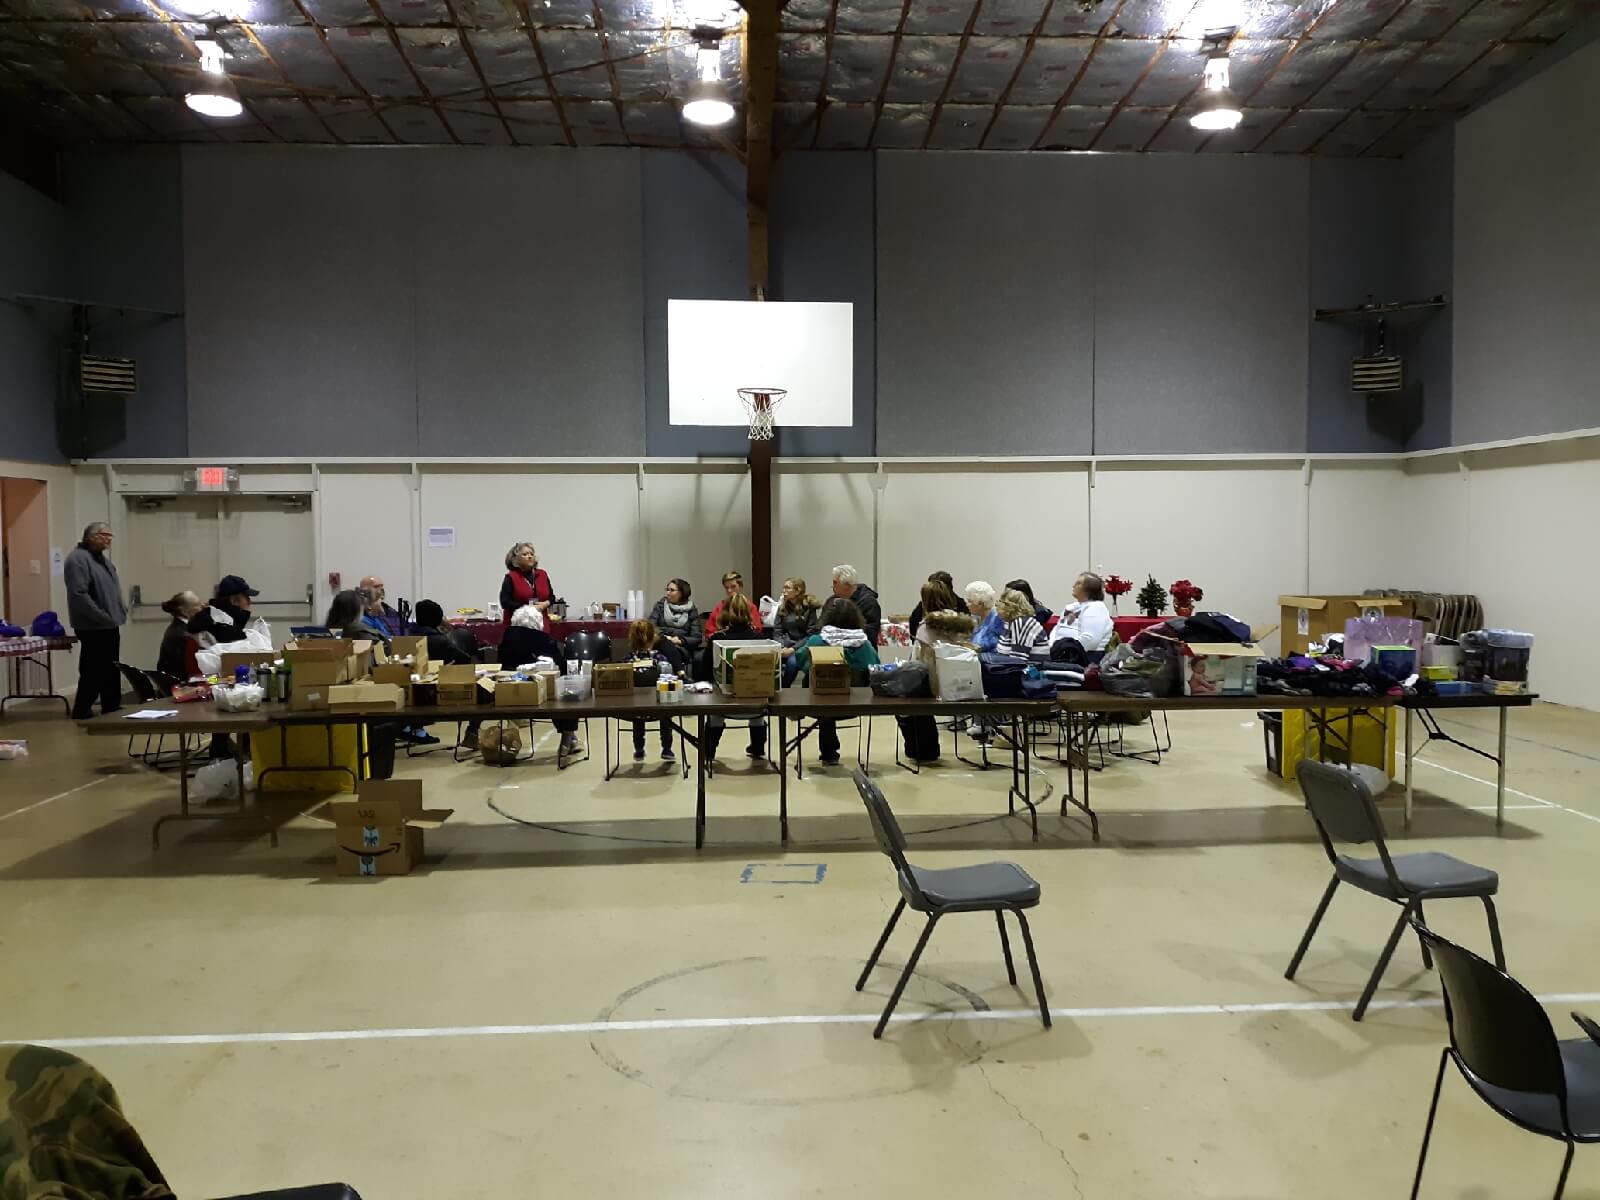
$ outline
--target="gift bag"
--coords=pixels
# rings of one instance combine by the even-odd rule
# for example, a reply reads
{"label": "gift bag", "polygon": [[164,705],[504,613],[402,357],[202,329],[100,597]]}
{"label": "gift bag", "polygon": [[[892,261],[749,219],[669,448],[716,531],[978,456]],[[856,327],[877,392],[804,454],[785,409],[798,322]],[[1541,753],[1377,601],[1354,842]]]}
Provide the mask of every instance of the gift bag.
{"label": "gift bag", "polygon": [[952,643],[940,642],[933,647],[936,666],[937,698],[942,701],[957,701],[980,700],[984,697],[981,665],[977,651],[970,647]]}

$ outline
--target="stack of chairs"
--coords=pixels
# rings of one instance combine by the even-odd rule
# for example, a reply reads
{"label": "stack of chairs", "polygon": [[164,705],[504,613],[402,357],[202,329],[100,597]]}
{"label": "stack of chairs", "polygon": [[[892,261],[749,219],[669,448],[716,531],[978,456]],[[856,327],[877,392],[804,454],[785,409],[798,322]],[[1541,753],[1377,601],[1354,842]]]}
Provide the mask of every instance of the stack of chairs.
{"label": "stack of chairs", "polygon": [[1364,595],[1403,598],[1413,600],[1416,617],[1424,622],[1426,630],[1442,638],[1458,640],[1464,632],[1485,628],[1483,608],[1476,595],[1444,594],[1403,589],[1370,589]]}

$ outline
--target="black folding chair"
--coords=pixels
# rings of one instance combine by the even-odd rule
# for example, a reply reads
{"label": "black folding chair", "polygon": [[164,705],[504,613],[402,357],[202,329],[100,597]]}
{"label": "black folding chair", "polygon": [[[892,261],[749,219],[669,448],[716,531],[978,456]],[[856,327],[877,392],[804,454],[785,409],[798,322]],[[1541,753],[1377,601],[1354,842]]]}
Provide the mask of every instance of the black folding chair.
{"label": "black folding chair", "polygon": [[[1504,970],[1504,955],[1493,897],[1498,889],[1498,874],[1443,853],[1430,852],[1391,856],[1386,845],[1381,818],[1371,792],[1353,771],[1305,759],[1297,766],[1297,776],[1334,873],[1284,976],[1292,979],[1340,882],[1400,905],[1402,910],[1352,1015],[1360,1022],[1392,955],[1407,921],[1414,915],[1421,923],[1425,900],[1478,897],[1485,907],[1496,963]],[[1375,859],[1359,859],[1337,853],[1333,842],[1372,843],[1379,856]],[[1425,966],[1433,966],[1426,938],[1420,943]]]}
{"label": "black folding chair", "polygon": [[[166,751],[165,746],[166,736],[175,736],[182,740],[188,739],[193,747],[199,748],[201,738],[190,735],[168,735],[163,733],[131,734],[128,740],[127,756],[158,770],[165,770],[178,765],[182,757],[178,751]],[[178,682],[154,670],[145,670],[119,661],[116,666],[137,700],[142,704],[170,697],[173,686]],[[135,744],[142,738],[143,748],[136,751]]]}
{"label": "black folding chair", "polygon": [[995,912],[1010,984],[1018,984],[1004,920],[1005,911],[1014,913],[1021,928],[1044,1027],[1049,1028],[1052,1022],[1025,911],[1040,904],[1040,885],[1014,863],[994,862],[944,869],[918,868],[905,860],[906,839],[880,789],[858,768],[852,776],[867,810],[878,847],[894,864],[901,896],[855,985],[860,992],[907,905],[929,918],[875,1028],[873,1038],[880,1038],[939,919],[950,912]]}
{"label": "black folding chair", "polygon": [[1571,1016],[1588,1037],[1558,1041],[1547,1013],[1531,993],[1504,971],[1413,921],[1417,934],[1438,964],[1451,1043],[1442,1051],[1410,1197],[1417,1200],[1447,1063],[1453,1061],[1472,1090],[1499,1115],[1526,1130],[1566,1143],[1566,1152],[1554,1197],[1561,1200],[1576,1144],[1600,1142],[1600,1024],[1574,1011]]}

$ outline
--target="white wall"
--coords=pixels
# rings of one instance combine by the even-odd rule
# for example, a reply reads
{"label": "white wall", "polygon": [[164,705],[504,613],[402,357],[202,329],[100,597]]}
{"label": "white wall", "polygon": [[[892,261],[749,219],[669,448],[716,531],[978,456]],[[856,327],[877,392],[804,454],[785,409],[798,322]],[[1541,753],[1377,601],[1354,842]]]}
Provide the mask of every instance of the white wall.
{"label": "white wall", "polygon": [[[1490,624],[1535,632],[1534,685],[1551,701],[1597,708],[1589,682],[1600,675],[1600,647],[1571,633],[1571,612],[1600,586],[1586,515],[1600,510],[1600,438],[1542,446],[1370,460],[1278,460],[1100,461],[1092,472],[1085,462],[944,463],[911,461],[779,463],[774,481],[774,575],[802,575],[814,593],[826,594],[832,565],[852,561],[880,592],[885,613],[907,613],[929,571],[947,568],[958,580],[1028,577],[1041,601],[1059,607],[1076,572],[1088,567],[1165,585],[1184,576],[1206,588],[1205,604],[1258,625],[1276,622],[1278,594],[1398,587],[1479,594]],[[645,463],[614,463],[548,465],[484,461],[411,467],[411,463],[241,468],[251,490],[306,490],[316,517],[269,519],[263,499],[259,526],[235,530],[188,585],[205,591],[217,570],[240,570],[261,588],[278,568],[316,579],[319,611],[327,598],[326,573],[338,569],[347,587],[369,572],[383,574],[392,597],[437,599],[447,610],[494,600],[510,543],[531,539],[559,592],[575,605],[619,598],[636,586],[653,602],[669,576],[689,578],[703,607],[715,602],[723,570],[749,570],[749,484],[739,464]],[[82,524],[108,514],[107,475],[99,464],[52,476],[52,537],[70,546]],[[114,525],[141,521],[123,497],[179,483],[178,467],[113,466]],[[181,572],[152,570],[167,541],[124,537],[116,552],[124,580],[177,586]],[[454,547],[430,549],[423,544],[428,526],[453,527]]]}

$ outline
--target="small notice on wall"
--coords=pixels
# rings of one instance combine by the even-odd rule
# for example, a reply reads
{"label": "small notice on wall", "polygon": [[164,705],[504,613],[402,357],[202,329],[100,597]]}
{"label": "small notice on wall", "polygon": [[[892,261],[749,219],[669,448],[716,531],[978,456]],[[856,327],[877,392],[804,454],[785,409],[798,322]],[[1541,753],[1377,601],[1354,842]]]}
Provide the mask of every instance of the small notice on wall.
{"label": "small notice on wall", "polygon": [[64,558],[63,551],[59,548],[52,548],[50,556],[52,577],[61,579],[64,575]]}
{"label": "small notice on wall", "polygon": [[456,539],[454,527],[429,527],[427,531],[427,544],[430,549],[454,548]]}

